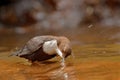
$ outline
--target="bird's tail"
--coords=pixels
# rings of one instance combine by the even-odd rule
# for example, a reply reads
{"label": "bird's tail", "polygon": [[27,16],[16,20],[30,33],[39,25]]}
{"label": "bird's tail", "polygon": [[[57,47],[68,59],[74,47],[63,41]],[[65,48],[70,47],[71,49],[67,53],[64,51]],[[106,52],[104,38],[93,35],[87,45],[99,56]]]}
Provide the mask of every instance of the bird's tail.
{"label": "bird's tail", "polygon": [[14,52],[11,53],[8,57],[14,56],[18,56],[18,54],[19,54],[23,51],[21,50],[21,49]]}
{"label": "bird's tail", "polygon": [[19,51],[15,52],[13,52],[13,53],[9,55],[9,57],[12,56],[17,56],[19,53]]}

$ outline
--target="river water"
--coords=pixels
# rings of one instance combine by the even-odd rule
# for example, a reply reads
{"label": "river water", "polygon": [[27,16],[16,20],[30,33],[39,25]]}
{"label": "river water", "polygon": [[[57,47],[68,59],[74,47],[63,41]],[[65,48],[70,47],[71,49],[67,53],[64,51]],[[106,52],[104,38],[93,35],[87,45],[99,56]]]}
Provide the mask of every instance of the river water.
{"label": "river water", "polygon": [[[91,27],[85,27],[70,29],[68,29],[53,31],[42,30],[42,33],[41,30],[28,33],[21,34],[17,34],[9,30],[0,34],[0,80],[119,80],[120,78],[120,68],[119,70],[120,64],[120,27],[104,27],[95,26]],[[37,35],[49,35],[47,34],[54,35],[62,35],[66,36],[71,40],[72,48],[73,51],[71,56],[68,57],[65,61],[65,67],[61,66],[60,57],[56,57],[50,60],[42,62],[36,62],[32,63],[26,59],[13,56],[14,57],[9,57],[10,54],[18,48],[22,47],[29,39]]]}

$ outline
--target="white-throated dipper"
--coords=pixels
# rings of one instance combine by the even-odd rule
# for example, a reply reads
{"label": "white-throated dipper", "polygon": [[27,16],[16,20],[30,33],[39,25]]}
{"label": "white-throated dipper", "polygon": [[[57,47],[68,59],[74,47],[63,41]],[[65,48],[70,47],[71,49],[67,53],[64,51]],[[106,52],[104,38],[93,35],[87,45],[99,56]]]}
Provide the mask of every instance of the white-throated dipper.
{"label": "white-throated dipper", "polygon": [[23,57],[33,62],[34,61],[42,61],[50,59],[58,55],[61,57],[65,58],[71,54],[71,50],[70,41],[69,39],[63,36],[53,36],[47,35],[45,36],[38,36],[34,37],[27,42],[22,48],[13,54],[11,55],[14,55],[18,56]]}

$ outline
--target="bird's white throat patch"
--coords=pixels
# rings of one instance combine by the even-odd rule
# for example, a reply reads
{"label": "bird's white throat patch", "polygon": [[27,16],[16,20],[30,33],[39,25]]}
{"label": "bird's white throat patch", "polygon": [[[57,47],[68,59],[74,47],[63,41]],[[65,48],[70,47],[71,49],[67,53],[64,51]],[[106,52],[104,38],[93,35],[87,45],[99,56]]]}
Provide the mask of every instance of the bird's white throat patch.
{"label": "bird's white throat patch", "polygon": [[43,44],[43,51],[48,54],[51,55],[57,53],[62,59],[62,64],[64,67],[65,63],[64,65],[64,59],[63,54],[60,49],[59,49],[57,45],[57,41],[55,40],[50,40],[52,41],[48,41]]}
{"label": "bird's white throat patch", "polygon": [[61,57],[63,57],[62,53],[58,47],[57,44],[57,40],[50,40],[52,41],[48,41],[43,44],[43,51],[48,54],[51,55],[56,53]]}

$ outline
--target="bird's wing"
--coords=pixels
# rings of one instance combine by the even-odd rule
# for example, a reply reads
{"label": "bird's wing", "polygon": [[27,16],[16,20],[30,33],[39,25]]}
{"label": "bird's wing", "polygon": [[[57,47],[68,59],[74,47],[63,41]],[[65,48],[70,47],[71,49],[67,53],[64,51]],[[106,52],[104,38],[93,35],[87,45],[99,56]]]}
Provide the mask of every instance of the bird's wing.
{"label": "bird's wing", "polygon": [[17,55],[19,56],[28,55],[33,53],[39,49],[41,48],[45,41],[48,41],[53,39],[54,38],[49,38],[46,36],[38,36],[36,37],[35,37],[28,41],[23,48],[21,48]]}

